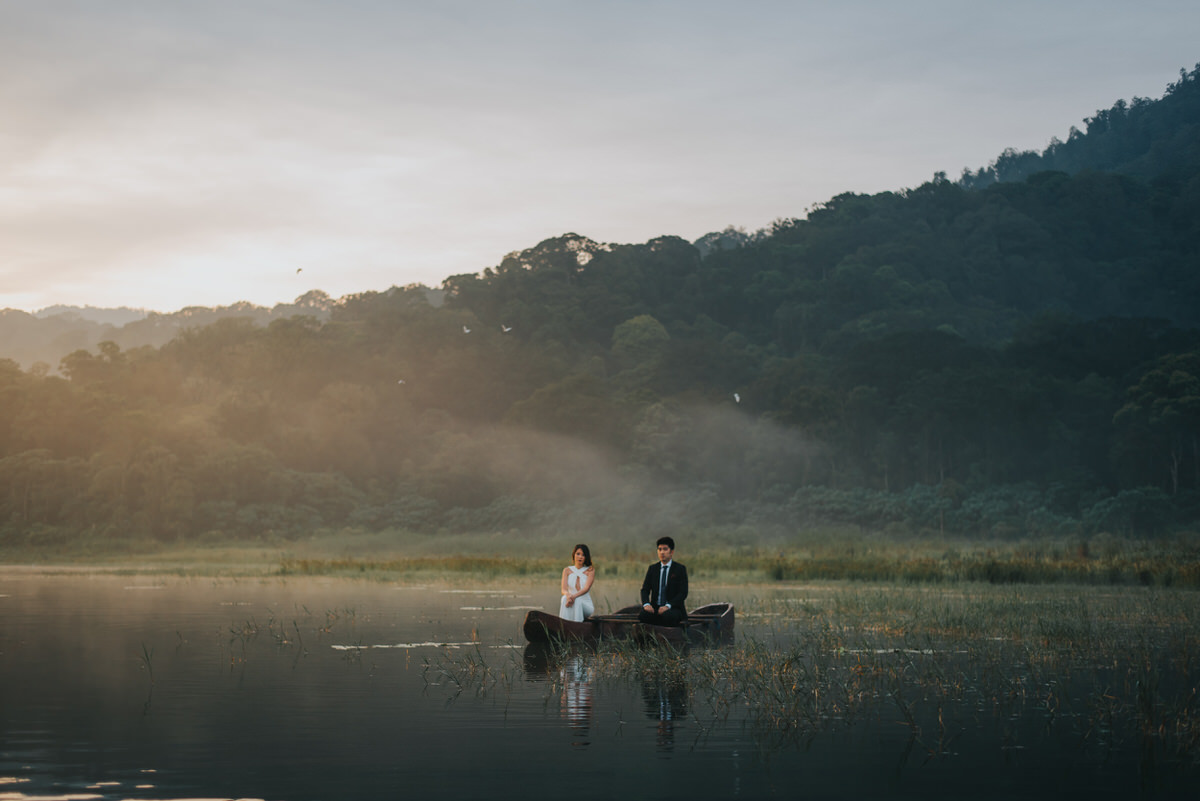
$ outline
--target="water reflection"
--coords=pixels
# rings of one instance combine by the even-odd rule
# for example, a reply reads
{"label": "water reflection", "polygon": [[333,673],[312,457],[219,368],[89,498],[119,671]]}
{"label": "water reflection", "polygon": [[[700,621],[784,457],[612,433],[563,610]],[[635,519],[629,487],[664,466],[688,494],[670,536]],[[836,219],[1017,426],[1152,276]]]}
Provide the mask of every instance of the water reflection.
{"label": "water reflection", "polygon": [[[553,682],[557,689],[561,717],[567,722],[572,735],[572,745],[578,747],[591,745],[590,735],[595,711],[596,652],[586,645],[574,645],[567,648],[539,643],[527,645],[524,654],[524,669],[527,679],[540,682]],[[670,752],[676,744],[676,730],[688,716],[689,689],[685,679],[678,675],[651,675],[639,677],[633,686],[640,692],[645,717],[653,723],[656,748],[659,752]]]}
{"label": "water reflection", "polygon": [[594,713],[594,686],[595,672],[594,653],[588,646],[576,645],[565,650],[560,647],[544,643],[531,643],[525,648],[523,666],[527,679],[540,682],[552,681],[557,685],[561,717],[566,721],[572,735],[571,746],[583,748],[591,744],[590,736]]}
{"label": "water reflection", "polygon": [[687,717],[688,688],[683,678],[671,677],[656,677],[642,680],[642,694],[645,706],[645,716],[656,723],[656,745],[659,751],[669,752],[674,749],[676,724]]}
{"label": "water reflection", "polygon": [[530,643],[525,648],[523,655],[523,667],[526,677],[532,680],[544,680],[549,677],[550,673],[554,666],[555,658],[559,656],[554,646],[547,643]]}
{"label": "water reflection", "polygon": [[575,654],[568,657],[564,662],[561,669],[562,691],[561,695],[562,711],[574,735],[573,745],[583,747],[590,745],[589,734],[593,711],[593,693],[592,684],[594,668],[589,658],[581,654]]}

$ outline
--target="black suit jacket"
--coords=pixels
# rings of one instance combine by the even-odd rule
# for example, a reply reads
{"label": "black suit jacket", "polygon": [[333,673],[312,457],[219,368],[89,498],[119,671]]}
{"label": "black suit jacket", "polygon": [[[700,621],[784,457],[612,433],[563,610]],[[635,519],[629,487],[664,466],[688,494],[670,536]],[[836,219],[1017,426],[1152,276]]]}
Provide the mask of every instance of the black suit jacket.
{"label": "black suit jacket", "polygon": [[[687,569],[682,563],[672,561],[668,574],[666,592],[666,603],[670,604],[671,608],[681,611],[686,619],[685,601],[688,594],[688,580]],[[640,593],[642,605],[649,603],[657,609],[660,605],[657,600],[661,563],[656,562],[648,568]]]}

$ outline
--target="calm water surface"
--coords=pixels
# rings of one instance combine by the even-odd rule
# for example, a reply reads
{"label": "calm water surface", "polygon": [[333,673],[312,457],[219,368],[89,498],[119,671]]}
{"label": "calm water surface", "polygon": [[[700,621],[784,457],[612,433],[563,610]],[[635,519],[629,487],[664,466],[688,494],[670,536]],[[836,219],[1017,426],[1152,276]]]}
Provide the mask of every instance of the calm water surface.
{"label": "calm water surface", "polygon": [[[44,577],[0,573],[0,800],[51,798],[132,799],[258,798],[276,801],[423,797],[476,798],[1010,798],[1014,797],[1197,798],[1185,775],[1149,775],[1137,750],[1098,756],[1069,737],[1052,736],[1031,722],[980,720],[978,736],[960,736],[952,748],[932,759],[918,748],[894,711],[799,739],[775,738],[747,717],[718,720],[680,684],[597,675],[591,653],[560,655],[530,650],[521,639],[520,624],[527,608],[554,608],[558,589],[521,583],[493,588],[401,585],[322,579],[225,580],[69,575]],[[788,636],[749,617],[738,620],[739,636]],[[613,608],[637,596],[633,585],[611,587]],[[695,601],[746,600],[732,590]],[[490,666],[484,681],[470,671],[478,663]]]}

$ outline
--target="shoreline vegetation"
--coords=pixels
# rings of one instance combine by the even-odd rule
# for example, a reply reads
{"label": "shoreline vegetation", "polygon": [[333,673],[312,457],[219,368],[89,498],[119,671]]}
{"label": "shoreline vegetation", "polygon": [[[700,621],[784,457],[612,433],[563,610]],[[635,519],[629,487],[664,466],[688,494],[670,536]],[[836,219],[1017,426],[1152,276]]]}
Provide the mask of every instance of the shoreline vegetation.
{"label": "shoreline vegetation", "polygon": [[[1187,533],[1160,540],[1129,540],[1103,535],[1089,539],[985,542],[936,538],[903,542],[863,536],[851,538],[830,535],[786,543],[731,544],[728,537],[708,535],[686,548],[688,566],[697,578],[708,582],[762,584],[818,581],[912,585],[950,585],[964,583],[1014,585],[1148,586],[1200,589],[1200,535]],[[255,577],[324,575],[385,580],[470,574],[474,579],[553,578],[560,572],[570,537],[514,539],[495,535],[467,535],[448,537],[338,533],[325,538],[206,544],[114,543],[110,541],[57,549],[9,548],[0,553],[0,570],[106,572]],[[650,557],[636,542],[611,542],[597,551],[601,577],[638,579]],[[599,544],[606,537],[582,535],[578,539]]]}

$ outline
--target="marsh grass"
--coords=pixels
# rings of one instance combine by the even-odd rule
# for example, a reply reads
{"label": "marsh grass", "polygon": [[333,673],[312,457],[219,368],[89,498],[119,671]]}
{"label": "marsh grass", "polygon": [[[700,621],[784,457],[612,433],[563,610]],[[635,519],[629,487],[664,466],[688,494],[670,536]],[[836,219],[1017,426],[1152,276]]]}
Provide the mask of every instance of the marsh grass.
{"label": "marsh grass", "polygon": [[279,560],[278,575],[295,575],[370,576],[374,578],[415,578],[465,574],[477,579],[500,578],[527,576],[551,576],[562,569],[561,560],[535,559],[529,560],[504,557],[472,556],[454,556],[440,557],[396,557],[377,559],[331,558],[286,558]]}
{"label": "marsh grass", "polygon": [[447,694],[447,703],[451,703],[465,692],[477,697],[486,697],[500,689],[506,696],[512,692],[521,672],[515,649],[505,649],[499,659],[485,651],[482,643],[475,639],[474,646],[456,651],[444,649],[436,656],[422,657],[421,674],[427,690],[438,687],[446,688]]}
{"label": "marsh grass", "polygon": [[[1090,539],[993,542],[899,539],[861,533],[800,532],[790,539],[767,546],[744,531],[736,537],[705,532],[681,545],[680,557],[701,580],[729,582],[857,581],[915,585],[951,585],[960,583],[1183,587],[1200,589],[1200,539],[1189,533],[1158,541],[1132,541],[1101,534]],[[315,545],[306,553],[281,557],[278,570],[282,574],[373,575],[399,577],[469,574],[483,577],[556,576],[574,540],[590,541],[601,577],[639,579],[644,571],[650,549],[617,538],[577,535],[567,539],[461,536],[427,538],[390,551],[386,539],[370,538],[334,557]]]}
{"label": "marsh grass", "polygon": [[[1096,589],[981,587],[947,591],[925,587],[860,588],[846,585],[813,589],[816,597],[760,599],[739,608],[739,640],[731,647],[682,651],[606,642],[585,653],[595,680],[684,688],[698,737],[721,726],[744,726],[766,750],[801,746],[821,734],[863,724],[907,730],[912,754],[927,760],[942,757],[964,740],[981,740],[1000,750],[1035,746],[1048,737],[1063,738],[1098,760],[1119,749],[1189,770],[1200,767],[1200,634],[1193,622],[1200,613],[1200,594],[1170,590],[1130,588]],[[467,681],[494,673],[483,650],[468,658],[448,652],[435,658],[436,670]],[[558,693],[556,665],[579,652],[552,648],[541,671],[549,699]]]}
{"label": "marsh grass", "polygon": [[140,656],[142,668],[146,671],[150,685],[155,683],[153,667],[153,661],[154,649],[152,646],[148,647],[144,641],[141,645],[141,652]]}
{"label": "marsh grass", "polygon": [[[222,642],[222,651],[228,648],[228,664],[231,670],[245,665],[250,658],[254,646],[261,637],[267,639],[277,652],[292,652],[297,662],[309,653],[309,645],[331,638],[337,629],[337,636],[354,637],[358,619],[358,611],[355,607],[331,608],[317,613],[302,605],[298,605],[288,614],[268,608],[266,623],[262,625],[255,616],[233,621],[226,631],[227,637]],[[355,661],[361,657],[360,653],[351,651],[343,654],[344,659]]]}
{"label": "marsh grass", "polygon": [[[991,549],[977,553],[948,552],[937,557],[901,552],[860,552],[781,555],[756,552],[701,552],[687,556],[691,575],[711,581],[837,581],[884,582],[911,585],[950,585],[966,583],[1007,584],[1065,584],[1103,586],[1150,586],[1200,589],[1200,558],[1167,552],[1098,558],[1015,550],[1000,552]],[[394,558],[281,558],[277,572],[281,575],[357,575],[390,578],[404,578],[467,574],[480,579],[529,576],[552,577],[561,569],[562,559],[451,555],[442,557]],[[645,570],[645,557],[610,559],[597,565],[601,576],[636,578]]]}
{"label": "marsh grass", "polygon": [[[1101,533],[1088,538],[991,541],[911,538],[853,530],[803,530],[787,536],[767,536],[745,527],[736,529],[676,533],[680,557],[696,577],[711,582],[787,582],[838,581],[883,582],[906,585],[952,585],[961,583],[1179,587],[1200,589],[1200,534],[1185,532],[1157,540],[1132,540]],[[239,576],[300,575],[354,576],[378,580],[469,576],[473,578],[554,577],[561,571],[575,542],[590,542],[601,576],[638,579],[653,556],[652,547],[618,531],[569,532],[551,536],[514,531],[468,534],[367,533],[347,530],[299,540],[274,539],[249,543],[175,544],[147,543],[141,551],[97,549],[60,550],[49,553],[7,551],[3,559],[10,565],[39,565],[42,571],[87,569],[107,572]]]}

